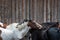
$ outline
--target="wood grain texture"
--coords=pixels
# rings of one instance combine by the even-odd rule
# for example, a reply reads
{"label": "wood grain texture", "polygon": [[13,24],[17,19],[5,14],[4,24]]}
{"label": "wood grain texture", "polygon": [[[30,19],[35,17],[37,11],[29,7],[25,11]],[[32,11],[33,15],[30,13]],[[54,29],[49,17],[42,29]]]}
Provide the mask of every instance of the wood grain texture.
{"label": "wood grain texture", "polygon": [[25,19],[29,19],[29,18],[38,22],[39,23],[46,22],[55,21],[59,21],[60,23],[60,15],[59,17],[60,13],[60,1],[58,0],[0,0],[0,21],[7,22],[9,24],[15,22],[21,22]]}

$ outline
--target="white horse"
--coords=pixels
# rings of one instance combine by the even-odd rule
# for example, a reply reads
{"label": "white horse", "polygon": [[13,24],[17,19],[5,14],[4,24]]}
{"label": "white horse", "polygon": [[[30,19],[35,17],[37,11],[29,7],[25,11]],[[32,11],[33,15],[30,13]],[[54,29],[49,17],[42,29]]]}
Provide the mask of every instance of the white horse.
{"label": "white horse", "polygon": [[19,23],[13,23],[9,25],[8,25],[6,29],[2,28],[0,28],[1,32],[2,31],[0,36],[2,36],[0,37],[4,40],[17,40],[21,39],[26,35],[30,28],[30,27],[27,26],[28,22],[24,22],[23,24],[19,25]]}

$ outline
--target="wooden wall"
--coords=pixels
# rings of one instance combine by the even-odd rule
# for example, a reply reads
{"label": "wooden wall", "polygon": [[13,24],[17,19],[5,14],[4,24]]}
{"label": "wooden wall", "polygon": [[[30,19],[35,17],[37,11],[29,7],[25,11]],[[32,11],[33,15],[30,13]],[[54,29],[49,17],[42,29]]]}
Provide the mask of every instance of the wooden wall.
{"label": "wooden wall", "polygon": [[0,21],[7,22],[8,24],[11,23],[16,22],[20,22],[24,20],[25,19],[31,19],[37,21],[39,23],[45,22],[56,21],[60,22],[60,0],[0,0]]}

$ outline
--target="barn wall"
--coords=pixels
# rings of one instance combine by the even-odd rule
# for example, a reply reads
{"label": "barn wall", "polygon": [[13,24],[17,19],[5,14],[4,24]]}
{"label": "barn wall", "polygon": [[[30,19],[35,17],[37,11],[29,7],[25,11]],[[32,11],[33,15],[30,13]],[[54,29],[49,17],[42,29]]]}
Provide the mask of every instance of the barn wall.
{"label": "barn wall", "polygon": [[37,21],[39,23],[46,22],[55,21],[59,21],[60,23],[60,0],[0,0],[0,21],[7,22],[9,24],[15,22],[21,22],[25,19],[28,18],[26,19],[31,19]]}

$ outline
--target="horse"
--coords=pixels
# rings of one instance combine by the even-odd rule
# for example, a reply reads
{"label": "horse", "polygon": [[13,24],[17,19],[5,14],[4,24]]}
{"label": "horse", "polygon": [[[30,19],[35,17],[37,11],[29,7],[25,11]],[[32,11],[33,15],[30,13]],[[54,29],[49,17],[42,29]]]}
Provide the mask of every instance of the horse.
{"label": "horse", "polygon": [[[47,34],[46,36],[47,33],[45,32],[49,31],[47,30],[57,24],[57,22],[48,22],[40,24],[39,24],[35,22],[31,22],[31,25],[32,29],[30,31],[32,36],[32,40],[46,40],[44,39],[48,40],[46,38]],[[37,24],[41,27],[40,28],[38,26],[34,26],[37,25]],[[39,28],[35,28],[36,27],[37,27]]]}
{"label": "horse", "polygon": [[[54,27],[56,26],[58,22],[48,22],[40,24],[34,21],[30,20],[28,24],[28,26],[32,27],[31,28],[30,31],[32,36],[32,40],[45,40],[45,37],[48,35],[45,35],[49,28]],[[47,40],[47,39],[46,38],[46,40]]]}

